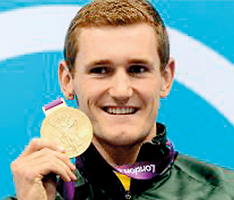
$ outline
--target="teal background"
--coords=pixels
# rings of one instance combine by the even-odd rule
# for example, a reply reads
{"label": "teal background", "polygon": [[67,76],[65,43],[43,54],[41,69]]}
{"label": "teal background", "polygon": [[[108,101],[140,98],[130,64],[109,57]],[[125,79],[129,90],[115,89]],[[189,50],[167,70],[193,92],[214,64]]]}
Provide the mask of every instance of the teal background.
{"label": "teal background", "polygon": [[[57,69],[58,63],[62,58],[62,45],[60,51],[45,51],[12,58],[0,61],[0,138],[1,144],[0,148],[1,164],[0,197],[10,194],[14,194],[14,186],[10,170],[10,163],[17,158],[28,143],[34,137],[39,137],[41,123],[44,117],[41,107],[51,101],[62,95],[60,91],[57,76]],[[234,168],[234,161],[231,156],[234,151],[234,127],[217,109],[209,104],[205,99],[175,80],[171,94],[167,99],[162,99],[158,120],[166,125],[168,129],[168,135],[175,145],[175,148],[179,151],[207,161],[231,168]],[[234,64],[234,53],[233,49],[234,43],[233,35],[234,29],[233,17],[234,5],[234,0],[227,1],[213,0],[204,1],[200,0],[196,1],[191,0],[169,1],[152,1],[155,6],[159,11],[167,26],[180,31],[189,36],[195,38],[221,55]],[[67,1],[51,0],[44,1],[28,0],[8,0],[4,1],[0,1],[0,20],[2,13],[36,6],[65,4],[68,5],[82,5],[90,1],[72,0]],[[0,45],[0,53],[9,47]],[[75,107],[74,102],[67,102],[70,105]],[[233,98],[234,94],[230,94],[227,98]],[[14,40],[14,38],[6,38],[6,40]],[[183,50],[178,47],[178,52]],[[17,30],[14,35],[17,37]],[[9,26],[6,22],[5,26]]]}

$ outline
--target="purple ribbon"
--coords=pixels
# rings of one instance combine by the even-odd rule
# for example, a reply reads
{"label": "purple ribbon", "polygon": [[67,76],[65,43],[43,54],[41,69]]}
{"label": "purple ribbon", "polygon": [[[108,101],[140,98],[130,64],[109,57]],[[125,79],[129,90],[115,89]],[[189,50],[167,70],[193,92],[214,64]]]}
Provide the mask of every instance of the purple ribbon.
{"label": "purple ribbon", "polygon": [[116,171],[124,175],[126,175],[130,177],[135,179],[139,179],[143,180],[150,179],[157,176],[162,175],[170,166],[173,162],[175,157],[175,152],[172,145],[168,139],[166,145],[169,149],[169,155],[163,158],[148,162],[144,161],[142,162],[138,162],[131,165],[127,165],[117,166],[115,168]]}
{"label": "purple ribbon", "polygon": [[57,98],[59,99],[55,100],[44,106],[45,111],[50,109],[54,107],[63,103],[62,99],[61,98]]}
{"label": "purple ribbon", "polygon": [[63,196],[64,198],[62,199],[67,200],[72,200],[74,199],[75,189],[75,182],[71,181],[73,182],[66,182],[64,185]]}

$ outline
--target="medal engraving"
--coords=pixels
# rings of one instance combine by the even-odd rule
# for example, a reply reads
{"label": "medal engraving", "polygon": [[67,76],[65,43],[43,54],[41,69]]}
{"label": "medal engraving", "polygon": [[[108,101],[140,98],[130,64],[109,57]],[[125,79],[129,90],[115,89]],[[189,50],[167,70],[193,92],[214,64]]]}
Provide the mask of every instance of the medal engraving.
{"label": "medal engraving", "polygon": [[88,117],[80,110],[68,107],[61,107],[48,115],[44,120],[42,124],[41,131],[41,138],[43,139],[55,141],[59,145],[60,145],[66,149],[66,155],[71,158],[78,156],[84,152],[87,149],[91,142],[93,134],[93,131],[91,123]]}

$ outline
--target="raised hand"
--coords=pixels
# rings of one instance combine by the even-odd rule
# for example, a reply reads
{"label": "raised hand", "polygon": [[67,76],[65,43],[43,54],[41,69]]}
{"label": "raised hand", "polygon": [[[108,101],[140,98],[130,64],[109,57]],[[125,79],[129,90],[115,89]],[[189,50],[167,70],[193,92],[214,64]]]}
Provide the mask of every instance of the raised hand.
{"label": "raised hand", "polygon": [[16,191],[17,199],[22,200],[54,200],[56,197],[56,175],[60,175],[64,181],[71,181],[76,180],[76,176],[72,172],[76,167],[71,163],[69,158],[65,155],[65,151],[63,148],[59,147],[50,141],[46,141],[41,139],[33,139],[29,144],[24,151],[16,160],[12,162],[11,167],[12,172],[16,187]]}

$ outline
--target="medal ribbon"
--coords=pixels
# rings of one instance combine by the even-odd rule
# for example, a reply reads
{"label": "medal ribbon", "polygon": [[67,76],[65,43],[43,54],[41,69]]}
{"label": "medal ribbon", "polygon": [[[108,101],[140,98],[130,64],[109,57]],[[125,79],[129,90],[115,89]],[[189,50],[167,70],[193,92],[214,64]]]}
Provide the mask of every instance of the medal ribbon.
{"label": "medal ribbon", "polygon": [[42,109],[44,113],[46,116],[50,114],[52,111],[61,107],[67,107],[67,106],[63,98],[59,98],[42,107]]}
{"label": "medal ribbon", "polygon": [[170,142],[169,139],[166,143],[166,146],[169,150],[169,154],[166,156],[162,158],[147,162],[147,161],[138,162],[131,165],[128,165],[116,166],[114,170],[124,175],[126,175],[130,177],[135,179],[139,179],[143,180],[150,179],[154,177],[162,175],[163,173],[167,171],[173,162],[175,158],[176,153],[173,148],[173,146]]}

